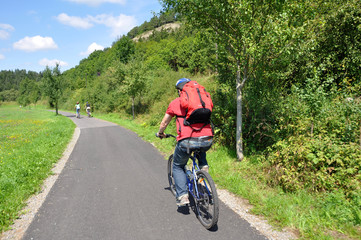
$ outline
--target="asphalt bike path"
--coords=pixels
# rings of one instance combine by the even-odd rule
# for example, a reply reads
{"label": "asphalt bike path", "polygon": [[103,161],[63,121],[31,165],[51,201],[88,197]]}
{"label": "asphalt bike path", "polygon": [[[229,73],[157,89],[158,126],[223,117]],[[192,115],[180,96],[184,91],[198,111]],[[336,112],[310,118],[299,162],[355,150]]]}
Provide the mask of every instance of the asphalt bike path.
{"label": "asphalt bike path", "polygon": [[241,218],[224,204],[220,202],[219,220],[216,228],[210,231],[205,229],[200,223],[192,210],[178,210],[173,196],[168,187],[167,170],[167,162],[158,150],[132,132],[115,124],[94,118],[89,118],[83,115],[78,120],[73,113],[60,112],[75,122],[80,131],[80,136],[65,166],[33,220],[22,239],[35,240],[116,239],[136,240],[151,239],[170,239],[174,240],[195,239],[219,240],[224,239],[241,239],[248,240],[267,239],[246,221]]}

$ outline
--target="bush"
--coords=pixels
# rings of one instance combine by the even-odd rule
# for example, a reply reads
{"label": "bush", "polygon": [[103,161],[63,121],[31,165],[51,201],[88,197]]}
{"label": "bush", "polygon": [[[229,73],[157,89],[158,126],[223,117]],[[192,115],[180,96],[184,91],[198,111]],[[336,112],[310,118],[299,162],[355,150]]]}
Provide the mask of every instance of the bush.
{"label": "bush", "polygon": [[351,196],[356,191],[361,190],[361,151],[358,145],[353,143],[347,144],[333,141],[330,137],[318,135],[312,138],[308,136],[302,135],[296,137],[292,137],[278,142],[269,149],[270,153],[267,159],[270,164],[268,171],[271,173],[269,182],[275,185],[280,185],[285,191],[297,191],[305,188],[312,191],[332,191],[335,189],[343,189],[347,195]]}
{"label": "bush", "polygon": [[278,113],[278,126],[275,132],[278,136],[277,142],[267,150],[268,155],[266,159],[269,165],[266,170],[270,172],[269,181],[272,185],[280,185],[285,191],[297,191],[303,189],[307,189],[314,192],[323,191],[331,192],[337,189],[342,190],[347,198],[352,199],[355,193],[361,191],[361,149],[360,136],[361,118],[360,111],[361,105],[357,99],[336,97],[332,99],[332,91],[327,91],[328,85],[318,84],[317,77],[314,81],[308,80],[303,90],[299,88],[295,88],[291,95],[280,102]]}

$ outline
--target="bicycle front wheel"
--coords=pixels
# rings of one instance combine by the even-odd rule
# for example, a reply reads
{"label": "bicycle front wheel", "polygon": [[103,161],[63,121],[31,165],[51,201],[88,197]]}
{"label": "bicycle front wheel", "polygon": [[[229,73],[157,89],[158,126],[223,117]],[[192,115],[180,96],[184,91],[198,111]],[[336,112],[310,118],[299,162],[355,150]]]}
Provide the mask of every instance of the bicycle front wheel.
{"label": "bicycle front wheel", "polygon": [[202,225],[207,229],[209,229],[216,225],[218,221],[219,211],[219,201],[216,189],[214,182],[208,172],[202,171],[197,171],[197,183],[198,195],[196,200],[196,204],[197,216]]}
{"label": "bicycle front wheel", "polygon": [[176,189],[174,180],[173,175],[173,154],[171,155],[170,156],[168,160],[168,166],[167,168],[168,172],[168,176],[169,186],[170,190],[175,197],[176,195]]}

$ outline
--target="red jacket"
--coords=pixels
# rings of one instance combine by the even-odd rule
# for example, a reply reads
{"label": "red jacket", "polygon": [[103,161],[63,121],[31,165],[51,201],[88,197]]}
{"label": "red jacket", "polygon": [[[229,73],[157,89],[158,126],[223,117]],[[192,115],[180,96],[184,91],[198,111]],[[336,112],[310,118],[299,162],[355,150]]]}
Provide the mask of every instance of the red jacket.
{"label": "red jacket", "polygon": [[181,118],[186,115],[186,109],[182,108],[180,104],[180,98],[178,97],[170,103],[166,112],[168,114],[172,116],[172,117],[176,116],[177,117],[176,121],[178,137],[177,135],[177,141],[187,138],[192,137],[213,136],[213,132],[210,124],[209,124],[205,126],[199,131],[195,131],[192,129],[198,129],[200,128],[205,124],[201,123],[193,124],[192,127],[184,125],[184,118]]}

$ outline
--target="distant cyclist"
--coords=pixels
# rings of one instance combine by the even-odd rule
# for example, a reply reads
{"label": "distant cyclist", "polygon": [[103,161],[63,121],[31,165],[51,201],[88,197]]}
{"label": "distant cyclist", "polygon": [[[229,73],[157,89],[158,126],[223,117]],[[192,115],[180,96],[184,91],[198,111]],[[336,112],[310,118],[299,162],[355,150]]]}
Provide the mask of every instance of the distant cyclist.
{"label": "distant cyclist", "polygon": [[[206,124],[202,123],[196,123],[191,126],[184,121],[188,110],[181,106],[181,99],[179,96],[170,103],[160,126],[157,136],[161,138],[165,137],[164,132],[173,117],[176,117],[177,133],[177,144],[174,151],[173,171],[173,175],[176,188],[176,202],[179,207],[184,206],[189,204],[186,175],[184,171],[184,168],[191,154],[192,149],[198,148],[202,149],[200,153],[197,157],[200,169],[208,172],[208,164],[206,158],[206,152],[211,147],[213,140],[213,131],[210,123]],[[189,78],[182,78],[177,81],[176,86],[179,95],[180,97],[184,85],[191,81]]]}
{"label": "distant cyclist", "polygon": [[79,118],[80,118],[80,107],[81,109],[79,102],[77,102],[75,106],[76,112],[76,117]]}
{"label": "distant cyclist", "polygon": [[92,117],[91,114],[91,108],[89,103],[87,101],[86,103],[86,107],[85,105],[86,109],[86,110],[88,117]]}

